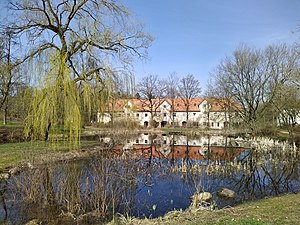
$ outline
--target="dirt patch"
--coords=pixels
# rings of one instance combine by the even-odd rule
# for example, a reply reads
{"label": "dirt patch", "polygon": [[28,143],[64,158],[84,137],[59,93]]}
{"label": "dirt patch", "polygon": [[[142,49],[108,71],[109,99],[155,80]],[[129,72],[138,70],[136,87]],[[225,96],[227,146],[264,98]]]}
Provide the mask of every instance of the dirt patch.
{"label": "dirt patch", "polygon": [[14,128],[2,127],[4,128],[0,128],[0,142],[1,144],[5,143],[9,143],[20,142],[25,141],[24,133],[22,128]]}

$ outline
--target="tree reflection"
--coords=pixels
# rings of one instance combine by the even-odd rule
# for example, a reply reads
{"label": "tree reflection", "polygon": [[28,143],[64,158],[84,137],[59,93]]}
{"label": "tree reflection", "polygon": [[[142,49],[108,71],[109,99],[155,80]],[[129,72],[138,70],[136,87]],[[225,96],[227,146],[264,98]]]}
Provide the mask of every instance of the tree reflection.
{"label": "tree reflection", "polygon": [[[52,215],[57,217],[57,211],[72,215],[76,218],[112,218],[117,212],[135,216],[150,215],[157,216],[175,208],[181,208],[188,207],[190,203],[189,197],[196,192],[208,191],[214,194],[219,188],[227,187],[237,192],[237,198],[233,204],[248,199],[254,199],[299,189],[299,149],[284,143],[280,143],[264,140],[255,140],[251,142],[252,148],[238,145],[235,139],[230,137],[219,138],[213,136],[199,137],[152,135],[144,134],[138,142],[136,137],[132,142],[125,140],[126,146],[119,141],[109,141],[109,148],[96,156],[82,160],[45,165],[24,171],[19,175],[12,177],[5,183],[0,183],[0,203],[5,212],[1,215],[4,220],[22,223],[31,217],[25,209],[23,219],[13,220],[13,216],[16,209],[20,215],[23,208],[27,208],[32,205],[37,209],[44,211],[49,207],[56,208]],[[43,214],[35,212],[35,217]],[[47,214],[50,218],[51,211]],[[13,201],[13,204],[6,204]],[[216,201],[220,201],[214,196]]]}

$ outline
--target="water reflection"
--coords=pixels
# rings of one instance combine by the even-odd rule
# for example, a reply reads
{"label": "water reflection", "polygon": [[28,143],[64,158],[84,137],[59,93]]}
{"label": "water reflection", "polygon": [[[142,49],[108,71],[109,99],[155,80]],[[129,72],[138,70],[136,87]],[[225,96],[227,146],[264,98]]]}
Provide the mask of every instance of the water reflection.
{"label": "water reflection", "polygon": [[[153,135],[145,133],[134,140],[127,140],[127,143],[120,149],[120,154],[124,157],[130,157],[160,158],[192,160],[232,160],[242,152],[245,150],[244,146],[247,142],[242,142],[240,139],[228,138],[221,136],[212,136],[193,138],[189,138],[188,136],[176,135],[166,136],[168,135]],[[105,140],[109,142],[111,140],[107,139]]]}
{"label": "water reflection", "polygon": [[[0,222],[5,220],[14,223],[20,223],[36,218],[43,220],[57,219],[58,214],[72,215],[75,223],[86,224],[108,218],[118,212],[129,215],[141,217],[156,217],[174,209],[187,208],[190,204],[190,196],[196,192],[207,191],[212,193],[213,199],[219,208],[249,200],[291,191],[299,190],[299,150],[294,146],[265,139],[247,140],[219,136],[191,137],[176,135],[141,134],[140,136],[118,142],[115,138],[106,137],[100,138],[101,145],[106,146],[107,150],[94,157],[74,162],[64,162],[52,164],[26,171],[0,184]],[[237,198],[229,200],[219,199],[215,193],[222,187],[229,188],[237,193]],[[47,217],[43,214],[47,209]]]}

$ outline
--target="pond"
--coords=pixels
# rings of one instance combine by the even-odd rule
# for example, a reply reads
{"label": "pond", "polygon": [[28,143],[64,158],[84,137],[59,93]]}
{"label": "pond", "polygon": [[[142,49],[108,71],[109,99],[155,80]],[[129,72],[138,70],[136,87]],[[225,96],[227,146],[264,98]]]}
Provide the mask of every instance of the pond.
{"label": "pond", "polygon": [[[263,138],[259,138],[246,140],[241,138],[217,136],[188,137],[181,135],[149,134],[145,133],[133,138],[121,138],[101,137],[99,144],[105,149],[92,157],[75,161],[62,161],[27,170],[0,183],[0,222],[4,221],[14,224],[20,224],[33,219],[38,219],[45,222],[58,219],[64,215],[72,215],[74,225],[80,218],[81,224],[99,223],[105,220],[109,220],[117,213],[141,218],[161,216],[172,210],[187,209],[191,203],[191,196],[198,192],[210,192],[212,196],[212,205],[216,208],[221,208],[238,204],[246,200],[253,200],[278,194],[300,190],[300,156],[299,149],[295,146]],[[217,193],[222,188],[227,188],[236,192],[236,197],[228,199],[220,198]]]}

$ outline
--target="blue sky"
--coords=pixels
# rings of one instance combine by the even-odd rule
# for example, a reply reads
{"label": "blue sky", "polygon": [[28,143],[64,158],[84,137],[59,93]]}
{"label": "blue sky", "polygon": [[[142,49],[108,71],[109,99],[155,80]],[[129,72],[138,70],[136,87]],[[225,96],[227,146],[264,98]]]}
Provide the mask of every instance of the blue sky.
{"label": "blue sky", "polygon": [[297,30],[300,23],[300,0],[184,0],[128,0],[123,2],[135,15],[140,20],[144,23],[146,31],[152,34],[155,39],[149,50],[149,61],[136,63],[135,68],[136,80],[138,81],[144,76],[151,74],[156,74],[162,77],[166,77],[173,72],[177,72],[180,77],[189,74],[194,74],[201,82],[204,90],[209,78],[209,74],[219,63],[224,58],[231,55],[234,50],[241,44],[246,44],[251,47],[262,48],[271,44],[282,43],[286,43],[290,44],[300,40],[300,34]]}
{"label": "blue sky", "polygon": [[[123,0],[123,2],[134,14],[136,18],[144,23],[145,31],[151,33],[155,39],[149,50],[149,60],[144,62],[139,62],[135,63],[135,69],[136,81],[149,74],[156,74],[162,77],[167,77],[170,73],[175,72],[180,76],[184,76],[188,74],[194,74],[200,81],[204,90],[209,78],[209,74],[219,63],[224,58],[231,55],[234,50],[241,44],[246,44],[251,47],[262,48],[270,44],[283,43],[293,44],[296,41],[300,42],[300,33],[298,29],[300,26],[300,0]],[[0,12],[2,16],[6,13],[2,7],[7,0],[0,0]]]}

